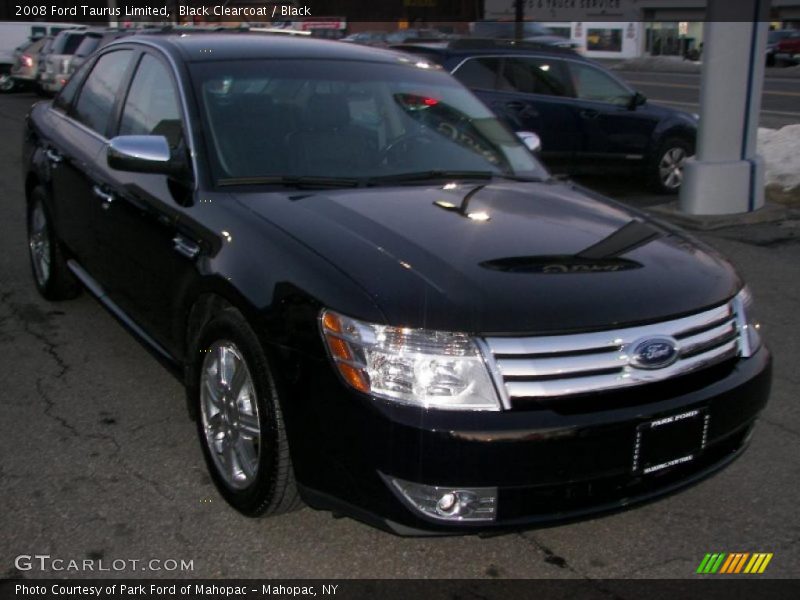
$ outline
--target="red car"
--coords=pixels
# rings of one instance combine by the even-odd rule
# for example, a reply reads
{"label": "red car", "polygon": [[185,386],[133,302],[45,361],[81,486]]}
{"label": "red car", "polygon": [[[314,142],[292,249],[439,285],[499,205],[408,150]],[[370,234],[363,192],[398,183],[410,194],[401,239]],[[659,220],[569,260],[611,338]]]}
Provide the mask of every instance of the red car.
{"label": "red car", "polygon": [[782,39],[778,44],[776,54],[778,56],[794,59],[800,55],[800,30],[798,30],[793,32],[788,36]]}

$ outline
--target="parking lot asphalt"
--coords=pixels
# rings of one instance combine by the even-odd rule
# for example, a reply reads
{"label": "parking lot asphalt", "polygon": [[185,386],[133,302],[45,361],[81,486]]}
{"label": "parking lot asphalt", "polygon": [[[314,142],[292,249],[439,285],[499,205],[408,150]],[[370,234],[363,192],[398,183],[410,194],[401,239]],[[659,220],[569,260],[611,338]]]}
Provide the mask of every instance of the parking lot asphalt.
{"label": "parking lot asphalt", "polygon": [[[192,571],[141,571],[141,566],[101,575],[137,577],[392,578],[577,578],[638,577],[690,578],[707,552],[771,552],[775,555],[763,577],[800,577],[800,411],[798,359],[800,352],[800,229],[798,221],[720,231],[703,238],[731,258],[752,286],[776,361],[773,394],[748,451],[726,470],[684,492],[632,510],[574,524],[491,537],[401,538],[309,508],[278,518],[254,520],[236,514],[219,497],[207,476],[193,424],[186,416],[181,386],[88,294],[64,303],[47,303],[36,294],[27,257],[20,147],[23,118],[33,95],[0,96],[0,424],[0,577],[97,576],[96,572],[17,571],[14,559],[20,555],[46,554],[64,560],[192,560]],[[633,204],[653,202],[632,189],[620,195]]]}

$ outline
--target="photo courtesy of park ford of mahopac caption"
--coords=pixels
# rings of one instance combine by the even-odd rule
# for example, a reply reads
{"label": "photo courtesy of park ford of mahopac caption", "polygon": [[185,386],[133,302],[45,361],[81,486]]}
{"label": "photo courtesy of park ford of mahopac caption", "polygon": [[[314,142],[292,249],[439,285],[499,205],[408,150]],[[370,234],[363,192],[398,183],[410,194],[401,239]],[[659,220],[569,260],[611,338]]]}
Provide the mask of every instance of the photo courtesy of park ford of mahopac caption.
{"label": "photo courtesy of park ford of mahopac caption", "polygon": [[0,423],[0,600],[68,598],[146,599],[393,598],[577,599],[796,598],[800,593],[800,374],[800,0],[217,0],[194,2],[167,0],[0,1]]}

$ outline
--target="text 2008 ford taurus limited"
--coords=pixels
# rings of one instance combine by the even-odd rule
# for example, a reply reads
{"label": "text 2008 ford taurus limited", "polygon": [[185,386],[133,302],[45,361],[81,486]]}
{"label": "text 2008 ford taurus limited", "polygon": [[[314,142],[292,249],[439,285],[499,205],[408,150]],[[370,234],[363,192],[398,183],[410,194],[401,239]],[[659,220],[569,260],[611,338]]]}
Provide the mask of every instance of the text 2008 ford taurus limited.
{"label": "text 2008 ford taurus limited", "polygon": [[749,292],[731,266],[711,249],[642,214],[547,174],[526,147],[469,92],[445,72],[402,54],[333,42],[221,34],[139,35],[114,43],[86,63],[54,101],[35,105],[26,124],[24,164],[31,257],[37,287],[48,300],[66,299],[85,286],[184,382],[206,462],[222,497],[246,515],[276,514],[304,502],[402,533],[474,531],[572,519],[644,501],[691,484],[739,456],[770,390],[770,357],[759,336]]}

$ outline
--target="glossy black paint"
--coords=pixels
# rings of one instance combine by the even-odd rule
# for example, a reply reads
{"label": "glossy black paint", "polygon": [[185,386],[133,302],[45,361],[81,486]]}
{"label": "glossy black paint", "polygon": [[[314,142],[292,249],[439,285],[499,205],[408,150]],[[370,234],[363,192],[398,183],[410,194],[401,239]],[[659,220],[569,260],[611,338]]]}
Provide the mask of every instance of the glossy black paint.
{"label": "glossy black paint", "polygon": [[[395,53],[330,42],[207,35],[203,36],[132,36],[103,50],[125,49],[152,54],[169,66],[179,92],[192,171],[180,182],[162,175],[113,172],[104,160],[107,137],[90,132],[71,118],[69,108],[38,103],[28,118],[23,157],[26,191],[40,184],[48,190],[55,227],[68,252],[105,291],[101,300],[110,300],[123,311],[122,321],[139,326],[166,354],[175,371],[192,387],[196,327],[220,300],[238,307],[258,332],[277,373],[294,466],[306,500],[316,507],[342,511],[399,533],[461,530],[428,522],[411,513],[389,490],[380,474],[439,485],[496,485],[501,487],[499,527],[576,517],[666,492],[720,466],[744,446],[746,432],[766,400],[770,380],[768,351],[735,363],[713,381],[693,381],[670,391],[647,386],[638,398],[604,393],[589,404],[538,405],[494,413],[427,411],[398,406],[353,392],[340,381],[326,356],[318,328],[319,311],[324,306],[367,321],[486,334],[584,331],[651,322],[695,312],[731,299],[742,285],[732,267],[713,250],[642,214],[576,186],[564,183],[464,182],[445,190],[442,182],[371,189],[298,190],[270,187],[216,188],[210,178],[201,123],[185,63],[210,59],[205,49],[212,47],[214,60],[254,57],[335,57],[355,61],[397,61]],[[631,480],[627,475],[632,433],[637,423],[671,411],[702,405],[713,413],[711,439],[722,450],[712,462],[682,472],[670,485]],[[609,481],[623,479],[605,498],[589,496],[569,510],[545,503],[502,513],[524,489],[548,489],[558,496],[569,482]],[[561,274],[540,271],[488,268],[486,263],[538,261],[545,257],[567,257],[579,264],[620,258],[636,268]],[[197,246],[195,259],[176,251],[176,237]],[[474,210],[488,213],[489,221],[478,222],[465,216]],[[460,208],[448,211],[435,203],[444,199]],[[114,198],[106,207],[95,186]]]}

